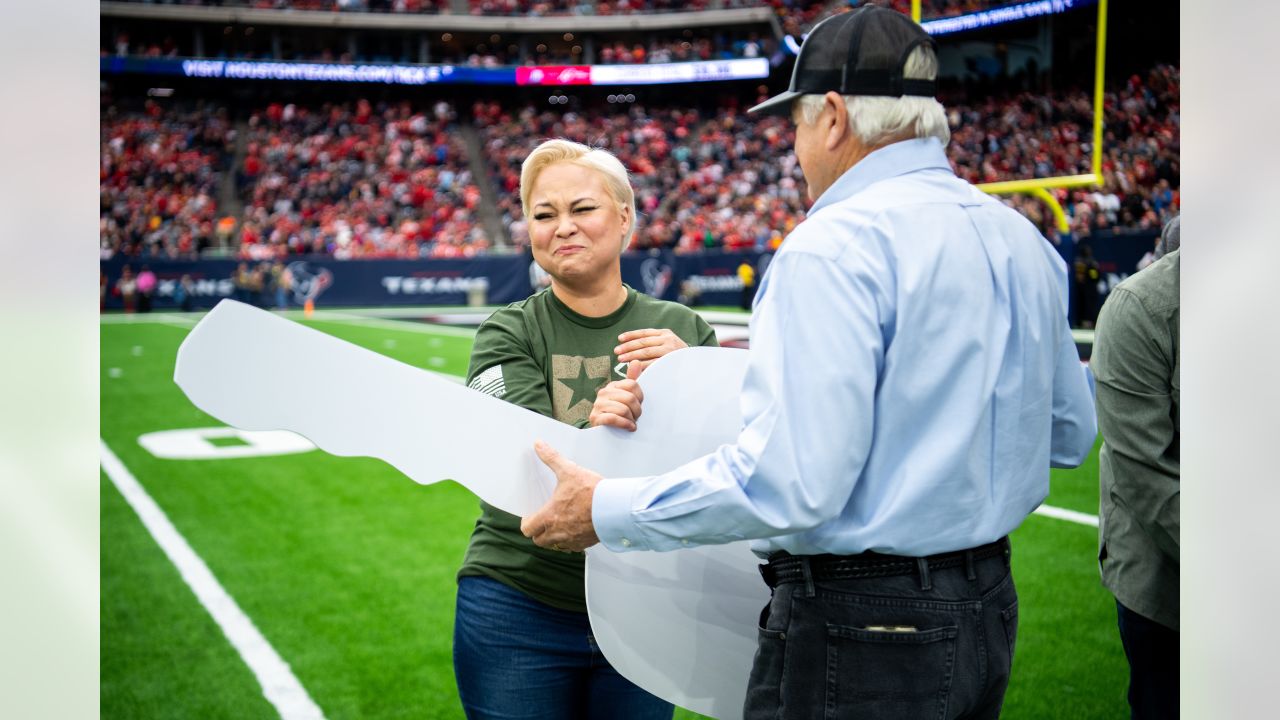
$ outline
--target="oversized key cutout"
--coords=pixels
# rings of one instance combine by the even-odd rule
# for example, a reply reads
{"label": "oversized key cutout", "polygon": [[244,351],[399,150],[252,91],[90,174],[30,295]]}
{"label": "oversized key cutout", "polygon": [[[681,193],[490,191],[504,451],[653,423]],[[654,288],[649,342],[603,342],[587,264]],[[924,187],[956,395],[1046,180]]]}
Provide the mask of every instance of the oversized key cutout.
{"label": "oversized key cutout", "polygon": [[[747,351],[698,347],[673,352],[648,368],[640,380],[646,401],[636,433],[603,427],[580,430],[248,305],[225,299],[192,330],[178,351],[175,380],[196,406],[224,423],[243,430],[287,430],[298,433],[333,455],[378,457],[423,485],[450,477],[496,507],[523,517],[547,501],[556,480],[532,451],[534,440],[542,439],[576,462],[609,478],[662,473],[736,440],[741,424],[739,396],[746,367]],[[587,551],[586,595],[592,631],[603,653],[621,674],[651,693],[696,712],[720,718],[740,717],[756,641],[757,615],[770,596],[756,569],[758,558],[741,542],[673,551],[614,553],[599,545]],[[255,359],[248,370],[244,358]]]}

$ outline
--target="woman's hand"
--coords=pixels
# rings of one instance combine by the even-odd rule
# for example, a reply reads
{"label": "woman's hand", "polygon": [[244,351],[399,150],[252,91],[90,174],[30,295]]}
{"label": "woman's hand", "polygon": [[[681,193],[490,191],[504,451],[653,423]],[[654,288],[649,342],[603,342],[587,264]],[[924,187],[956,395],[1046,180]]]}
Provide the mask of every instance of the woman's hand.
{"label": "woman's hand", "polygon": [[641,371],[658,359],[675,350],[688,347],[686,343],[677,336],[669,329],[642,329],[625,332],[619,336],[620,344],[613,350],[620,361],[628,363],[639,362]]}
{"label": "woman's hand", "polygon": [[628,379],[610,382],[599,390],[589,417],[591,427],[603,425],[620,428],[632,432],[636,431],[636,422],[640,416],[643,394],[637,381],[642,369],[639,362],[633,362],[628,365]]}

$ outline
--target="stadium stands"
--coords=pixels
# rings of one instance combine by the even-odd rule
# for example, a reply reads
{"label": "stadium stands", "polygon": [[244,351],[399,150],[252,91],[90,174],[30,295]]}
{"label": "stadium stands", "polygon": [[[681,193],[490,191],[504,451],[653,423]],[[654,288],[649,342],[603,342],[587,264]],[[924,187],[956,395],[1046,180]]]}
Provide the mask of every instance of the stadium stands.
{"label": "stadium stands", "polygon": [[[1155,230],[1178,213],[1180,128],[1179,71],[1173,66],[1157,65],[1143,77],[1134,75],[1105,95],[1105,135],[1102,171],[1106,186],[1093,190],[1056,191],[1077,236],[1086,236],[1097,230]],[[1056,177],[1090,172],[1092,105],[1089,94],[1079,90],[1057,94],[1020,94],[967,105],[948,103],[953,131],[949,155],[958,174],[975,183],[1020,178]],[[1013,198],[1010,203],[1047,228],[1049,223],[1036,202]]]}
{"label": "stadium stands", "polygon": [[[191,255],[213,244],[251,258],[311,252],[346,257],[466,257],[527,240],[517,194],[520,161],[545,137],[562,136],[606,147],[623,159],[634,178],[641,216],[635,246],[688,252],[772,248],[805,216],[804,181],[792,155],[789,122],[748,117],[742,112],[752,91],[743,84],[705,83],[709,93],[696,98],[626,86],[627,104],[604,104],[605,89],[580,92],[550,87],[555,104],[527,89],[495,95],[478,89],[430,92],[459,106],[397,92],[342,89],[326,105],[316,95],[268,105],[259,89],[244,104],[225,95],[194,112],[150,104],[144,112],[117,109],[104,100],[101,235],[105,253]],[[194,28],[114,19],[102,27],[103,63],[141,56],[173,68],[182,57],[306,60],[343,63],[429,61],[483,67],[531,64],[642,64],[760,57],[785,70],[784,35],[799,36],[821,18],[859,4],[808,0],[614,0],[602,3],[559,0],[160,0],[152,5],[196,5],[263,10],[253,20],[303,11],[513,16],[576,15],[655,15],[625,23],[649,23],[660,29],[628,30],[619,22],[550,35],[449,28],[449,18],[412,19],[439,29],[390,35],[354,15],[352,32],[287,25],[254,27],[237,19]],[[1011,68],[974,76],[954,68],[942,85],[953,131],[948,154],[958,174],[976,183],[1090,173],[1093,103],[1080,53],[1016,78]],[[1098,232],[1151,231],[1177,212],[1179,199],[1179,79],[1177,66],[1155,65],[1107,88],[1102,187],[1055,191],[1077,239]],[[671,24],[663,13],[756,8],[730,27]],[[1010,3],[987,0],[923,0],[925,18],[963,14]],[[1005,199],[1052,235],[1048,209],[1037,199],[1013,195]],[[867,0],[906,13],[910,0]]]}
{"label": "stadium stands", "polygon": [[[699,0],[689,3],[666,0],[620,0],[592,4],[577,0],[472,0],[461,4],[447,0],[250,0],[175,0],[148,4],[165,6],[172,13],[137,24],[105,25],[100,48],[101,56],[168,57],[200,57],[348,63],[427,62],[487,67],[534,64],[608,64],[672,62],[750,57],[777,57],[785,36],[801,37],[817,20],[860,4],[806,0]],[[491,17],[496,23],[510,17],[592,16],[593,22],[617,15],[618,23],[603,25],[560,44],[561,31],[522,30],[496,25],[379,40],[372,34],[332,33],[321,18],[301,19],[295,11],[345,12],[353,22],[381,13],[449,14],[467,11],[474,17]],[[646,29],[625,20],[625,16],[679,12],[694,17],[702,10],[751,9],[771,11],[730,22],[694,22]],[[1007,3],[978,0],[925,0],[922,9],[924,19],[966,13]],[[191,18],[201,24],[189,25],[181,9],[192,4],[266,11],[251,18],[227,15],[222,23],[207,17]],[[910,0],[866,0],[910,14]],[[311,32],[298,34],[276,22],[314,24]]]}
{"label": "stadium stands", "polygon": [[[602,2],[588,2],[584,0],[467,0],[465,7],[471,15],[504,16],[587,15],[601,16],[685,12],[724,8],[755,7],[771,7],[789,19],[794,13],[804,17],[794,19],[800,27],[811,21],[817,13],[828,11],[842,3],[805,0],[606,0]],[[404,13],[455,13],[455,3],[450,0],[158,0],[122,0],[126,2],[180,5],[235,7],[271,10]],[[1006,0],[922,0],[922,18],[954,16],[1013,3]],[[910,0],[851,0],[846,4],[851,7],[863,4],[877,4],[910,14]]]}
{"label": "stadium stands", "polygon": [[241,255],[258,258],[313,252],[331,254],[339,258],[384,257],[461,257],[486,252],[491,242],[474,218],[480,194],[472,180],[462,144],[453,129],[454,113],[449,103],[436,103],[429,112],[406,103],[375,106],[362,99],[356,103],[326,104],[316,108],[275,103],[250,115],[246,155],[238,170],[245,210],[240,232]]}
{"label": "stadium stands", "polygon": [[625,113],[558,113],[527,106],[513,113],[491,103],[478,105],[474,112],[484,137],[485,146],[503,217],[517,246],[528,242],[518,198],[520,162],[540,140],[557,135],[607,148],[621,159],[632,175],[641,220],[635,242],[635,248],[672,247],[683,253],[718,247],[733,249],[763,248],[775,243],[804,215],[800,172],[789,152],[794,135],[777,119],[755,119],[728,108],[704,122],[696,111],[674,109],[651,111],[635,105]]}
{"label": "stadium stands", "polygon": [[[475,102],[469,119],[480,135],[489,177],[473,179],[452,106],[357,102],[316,106],[274,104],[250,113],[244,155],[234,170],[245,206],[238,233],[241,254],[253,258],[314,252],[346,257],[463,257],[482,253],[506,239],[489,237],[479,221],[482,183],[492,183],[498,216],[518,249],[528,241],[518,199],[519,166],[531,148],[546,137],[561,136],[608,148],[622,159],[633,176],[641,222],[634,246],[692,252],[704,249],[764,249],[774,247],[805,214],[804,183],[790,150],[793,134],[785,121],[747,117],[739,108],[725,106],[706,116],[695,109],[635,105],[566,111],[555,107]],[[209,109],[186,115],[150,104],[142,115],[109,111],[103,121],[102,243],[112,251],[130,254],[193,254],[215,241],[216,186],[229,165],[230,130],[225,111]],[[1108,92],[1102,188],[1056,191],[1078,238],[1096,231],[1154,230],[1179,210],[1179,69],[1162,64]],[[1047,95],[1017,94],[970,103],[948,103],[953,134],[948,153],[958,174],[974,182],[1088,173],[1091,102],[1082,90]],[[1038,201],[1015,195],[1006,200],[1049,232],[1051,219]]]}
{"label": "stadium stands", "polygon": [[129,112],[113,107],[104,108],[101,121],[100,198],[100,247],[104,258],[116,253],[175,257],[194,254],[214,243],[218,185],[226,166],[228,145],[234,138],[225,109],[204,106],[191,110],[164,109],[149,100],[139,111]]}
{"label": "stadium stands", "polygon": [[[338,63],[419,62],[411,43],[392,50],[376,43],[339,46],[321,44],[307,45],[242,42],[246,38],[216,34],[203,41],[203,51],[196,49],[192,33],[156,32],[154,28],[140,37],[124,32],[102,38],[100,56],[159,58],[204,57]],[[593,38],[590,64],[639,64],[714,60],[736,58],[769,57],[778,51],[779,43],[767,27],[758,23],[755,27],[671,30],[646,33],[600,34]],[[463,35],[448,34],[450,41],[430,44],[429,62],[477,67],[495,67],[513,65],[583,64],[590,61],[582,44],[549,44],[539,35],[519,45],[514,37],[495,42],[491,34]]]}

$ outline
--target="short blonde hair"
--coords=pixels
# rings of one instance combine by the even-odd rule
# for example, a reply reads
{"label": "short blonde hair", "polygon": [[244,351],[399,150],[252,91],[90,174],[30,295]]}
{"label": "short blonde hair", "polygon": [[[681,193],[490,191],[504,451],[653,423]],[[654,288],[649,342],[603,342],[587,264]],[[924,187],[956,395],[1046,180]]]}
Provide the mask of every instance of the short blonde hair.
{"label": "short blonde hair", "polygon": [[625,166],[609,151],[560,138],[545,141],[535,148],[523,162],[520,183],[520,198],[525,216],[530,218],[530,197],[533,185],[540,173],[549,166],[559,163],[566,162],[597,171],[602,175],[606,188],[619,210],[628,210],[630,217],[629,227],[621,245],[624,249],[628,247],[635,233],[637,223],[634,194]]}

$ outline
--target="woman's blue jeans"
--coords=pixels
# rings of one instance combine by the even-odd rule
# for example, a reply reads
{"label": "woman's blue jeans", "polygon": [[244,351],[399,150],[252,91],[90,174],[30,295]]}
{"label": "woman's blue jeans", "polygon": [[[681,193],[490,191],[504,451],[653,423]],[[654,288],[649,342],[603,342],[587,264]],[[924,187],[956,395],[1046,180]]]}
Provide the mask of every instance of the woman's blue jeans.
{"label": "woman's blue jeans", "polygon": [[586,614],[552,608],[489,577],[461,577],[458,587],[453,648],[455,674],[462,705],[469,720],[605,720],[670,720],[674,706],[644,691],[617,673],[596,646]]}

